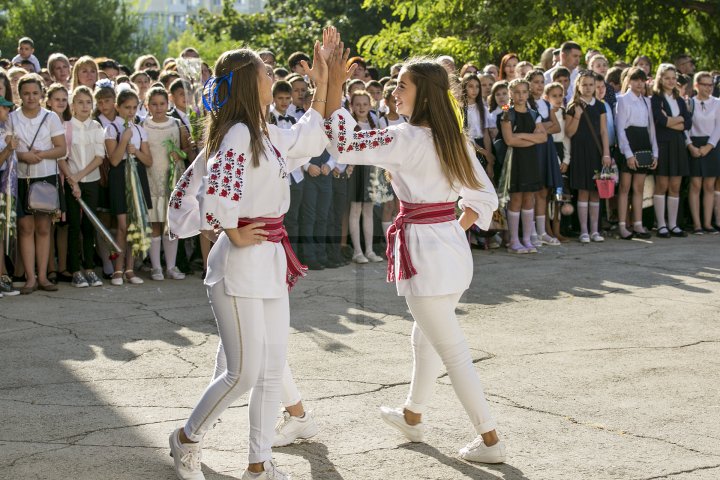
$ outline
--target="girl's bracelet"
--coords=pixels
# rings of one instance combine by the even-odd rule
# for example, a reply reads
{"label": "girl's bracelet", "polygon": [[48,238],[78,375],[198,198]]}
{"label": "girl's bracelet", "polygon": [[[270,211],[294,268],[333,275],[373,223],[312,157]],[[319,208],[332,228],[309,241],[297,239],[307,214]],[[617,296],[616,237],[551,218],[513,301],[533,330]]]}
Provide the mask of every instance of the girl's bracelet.
{"label": "girl's bracelet", "polygon": [[313,103],[327,103],[327,100],[318,100],[314,99],[310,102]]}

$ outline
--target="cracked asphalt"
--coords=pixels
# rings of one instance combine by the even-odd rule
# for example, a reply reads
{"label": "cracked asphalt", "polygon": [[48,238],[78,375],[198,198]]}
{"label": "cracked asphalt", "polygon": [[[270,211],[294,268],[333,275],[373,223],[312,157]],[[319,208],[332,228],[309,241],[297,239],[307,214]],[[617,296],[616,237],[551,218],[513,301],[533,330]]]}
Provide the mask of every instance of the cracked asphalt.
{"label": "cracked asphalt", "polygon": [[[427,444],[408,444],[378,418],[379,405],[401,405],[407,392],[412,359],[409,343],[411,320],[404,302],[386,282],[382,263],[313,272],[292,291],[289,359],[308,408],[312,410],[322,430],[313,440],[274,450],[276,462],[296,480],[413,479],[553,479],[719,479],[720,471],[720,238],[706,237],[547,247],[537,256],[513,256],[500,251],[474,251],[475,278],[458,311],[502,437],[508,445],[508,462],[498,466],[473,465],[460,460],[455,453],[475,436],[446,376],[439,377],[433,402],[426,416]],[[216,327],[199,277],[180,281],[148,282],[144,285],[78,290],[64,285],[59,292],[0,299],[0,416],[5,426],[0,433],[0,479],[174,479],[166,436],[185,419],[212,375],[217,340]],[[240,478],[247,455],[247,398],[230,408],[206,438],[202,466],[207,479]]]}

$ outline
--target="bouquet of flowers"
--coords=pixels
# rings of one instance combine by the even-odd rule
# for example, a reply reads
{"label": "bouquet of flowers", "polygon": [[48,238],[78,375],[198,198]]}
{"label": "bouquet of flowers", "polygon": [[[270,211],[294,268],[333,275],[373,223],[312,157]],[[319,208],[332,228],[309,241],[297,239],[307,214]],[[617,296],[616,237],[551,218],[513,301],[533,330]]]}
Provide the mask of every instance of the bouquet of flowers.
{"label": "bouquet of flowers", "polygon": [[190,132],[192,140],[197,144],[201,141],[203,131],[202,118],[202,111],[200,107],[201,103],[203,86],[202,83],[202,61],[197,58],[181,58],[177,60],[177,72],[186,83],[185,90],[187,105],[187,113],[190,125]]}
{"label": "bouquet of flowers", "polygon": [[7,161],[7,166],[0,179],[0,232],[5,249],[4,253],[9,255],[12,250],[11,245],[17,237],[16,206],[17,188],[17,158],[13,152]]}
{"label": "bouquet of flowers", "polygon": [[137,160],[134,155],[129,154],[126,163],[126,168],[125,172],[127,185],[126,188],[127,220],[128,224],[127,231],[127,242],[133,255],[143,255],[150,249],[152,230],[150,226],[147,207],[144,197],[139,175],[137,169]]}
{"label": "bouquet of flowers", "polygon": [[169,138],[162,142],[166,149],[169,160],[169,165],[167,181],[166,183],[168,198],[173,191],[183,172],[183,170],[179,168],[175,159],[173,153],[177,154],[180,158],[185,159],[187,158],[187,154],[181,150],[175,142],[170,138]]}
{"label": "bouquet of flowers", "polygon": [[374,167],[370,174],[369,194],[370,200],[376,204],[380,205],[394,199],[394,196],[390,187],[390,184],[383,169],[379,167]]}

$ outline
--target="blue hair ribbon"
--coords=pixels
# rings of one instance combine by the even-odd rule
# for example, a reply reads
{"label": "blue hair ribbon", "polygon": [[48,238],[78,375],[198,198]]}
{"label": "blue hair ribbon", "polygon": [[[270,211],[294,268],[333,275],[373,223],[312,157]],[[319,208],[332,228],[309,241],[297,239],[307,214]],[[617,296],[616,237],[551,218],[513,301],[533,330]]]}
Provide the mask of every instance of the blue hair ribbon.
{"label": "blue hair ribbon", "polygon": [[[202,98],[205,108],[209,111],[217,111],[229,100],[233,74],[232,70],[230,73],[219,77],[214,76],[209,78],[204,85]],[[219,88],[223,83],[227,83],[227,92],[225,96],[221,101],[219,98]]]}

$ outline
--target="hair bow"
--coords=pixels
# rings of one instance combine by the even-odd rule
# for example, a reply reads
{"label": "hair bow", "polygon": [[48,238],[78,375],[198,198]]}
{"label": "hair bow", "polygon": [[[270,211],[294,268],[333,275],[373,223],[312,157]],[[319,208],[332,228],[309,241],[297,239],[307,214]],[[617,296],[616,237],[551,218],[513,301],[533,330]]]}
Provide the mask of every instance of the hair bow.
{"label": "hair bow", "polygon": [[99,79],[95,84],[96,88],[108,88],[112,89],[116,88],[114,82],[107,78],[103,79]]}
{"label": "hair bow", "polygon": [[[208,79],[203,88],[202,100],[205,107],[208,111],[217,111],[228,101],[232,84],[233,72],[228,73],[228,74],[218,77],[213,76]],[[227,83],[227,91],[225,97],[221,100],[219,97],[219,88],[223,83]]]}

